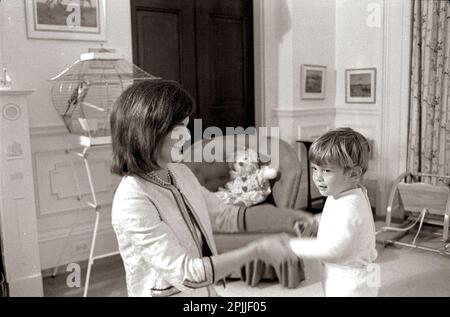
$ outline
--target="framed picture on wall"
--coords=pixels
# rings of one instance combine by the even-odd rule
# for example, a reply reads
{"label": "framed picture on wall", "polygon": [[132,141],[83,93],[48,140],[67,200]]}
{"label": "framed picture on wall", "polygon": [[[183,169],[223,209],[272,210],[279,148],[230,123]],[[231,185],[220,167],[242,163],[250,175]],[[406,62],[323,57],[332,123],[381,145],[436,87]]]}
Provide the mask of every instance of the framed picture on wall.
{"label": "framed picture on wall", "polygon": [[366,68],[362,69],[347,69],[346,72],[345,88],[346,92],[345,95],[345,99],[346,103],[365,103],[372,104],[376,103],[376,68]]}
{"label": "framed picture on wall", "polygon": [[301,66],[301,95],[302,99],[325,99],[325,94],[326,72],[326,66],[314,65],[307,65],[305,64]]}
{"label": "framed picture on wall", "polygon": [[105,6],[106,0],[25,0],[26,8],[27,34],[29,38],[70,40],[93,41],[106,41],[106,25]]}

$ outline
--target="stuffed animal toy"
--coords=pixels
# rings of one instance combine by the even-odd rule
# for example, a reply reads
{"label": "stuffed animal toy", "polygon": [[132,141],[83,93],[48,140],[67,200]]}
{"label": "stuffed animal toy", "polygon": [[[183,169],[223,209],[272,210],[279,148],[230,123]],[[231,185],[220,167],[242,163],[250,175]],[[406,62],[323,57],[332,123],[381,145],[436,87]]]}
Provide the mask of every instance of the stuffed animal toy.
{"label": "stuffed animal toy", "polygon": [[259,159],[257,152],[251,149],[236,150],[236,159],[234,163],[231,163],[230,176],[230,180],[225,186],[225,188],[219,188],[216,194],[221,200],[227,204],[244,205],[248,207],[264,201],[271,192],[270,183],[270,179],[276,178],[277,174],[277,169],[262,165]]}

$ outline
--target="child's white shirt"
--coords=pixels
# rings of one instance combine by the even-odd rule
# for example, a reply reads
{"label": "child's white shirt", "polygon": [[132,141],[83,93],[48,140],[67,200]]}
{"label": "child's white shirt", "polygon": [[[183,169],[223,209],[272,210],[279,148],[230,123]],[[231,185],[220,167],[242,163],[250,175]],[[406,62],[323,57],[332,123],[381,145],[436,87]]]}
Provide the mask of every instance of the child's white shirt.
{"label": "child's white shirt", "polygon": [[376,281],[379,285],[379,276],[375,277],[368,275],[377,273],[369,265],[378,257],[375,245],[375,227],[366,188],[361,187],[349,190],[334,196],[328,196],[320,220],[317,238],[293,238],[290,242],[290,247],[296,255],[302,258],[320,259],[324,266],[325,279],[324,283],[326,296],[369,296],[376,295],[376,288],[370,287],[366,289],[368,277],[370,283]]}

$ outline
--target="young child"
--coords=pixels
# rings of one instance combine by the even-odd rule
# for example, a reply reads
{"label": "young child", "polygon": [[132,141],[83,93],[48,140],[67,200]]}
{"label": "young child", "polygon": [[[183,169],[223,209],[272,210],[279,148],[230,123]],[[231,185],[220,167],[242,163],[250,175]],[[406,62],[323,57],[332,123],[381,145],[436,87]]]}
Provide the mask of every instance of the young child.
{"label": "young child", "polygon": [[314,141],[310,149],[309,156],[313,171],[313,180],[320,193],[327,198],[322,214],[314,217],[309,226],[304,232],[318,226],[317,238],[291,238],[290,247],[296,255],[302,258],[318,259],[323,264],[323,285],[326,296],[377,296],[379,280],[379,271],[376,265],[371,263],[377,258],[377,252],[375,248],[375,226],[366,189],[359,183],[367,169],[370,148],[366,139],[363,135],[349,128],[340,128],[328,132]]}

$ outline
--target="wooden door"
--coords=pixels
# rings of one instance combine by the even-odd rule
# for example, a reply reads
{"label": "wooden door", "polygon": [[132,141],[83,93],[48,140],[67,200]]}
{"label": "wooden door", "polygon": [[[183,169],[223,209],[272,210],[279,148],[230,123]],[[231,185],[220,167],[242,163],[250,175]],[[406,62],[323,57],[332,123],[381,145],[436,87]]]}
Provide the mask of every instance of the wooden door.
{"label": "wooden door", "polygon": [[133,62],[140,67],[151,74],[166,79],[178,81],[186,89],[196,98],[197,89],[196,85],[195,52],[194,13],[195,14],[194,2],[189,0],[131,0],[131,6],[133,53]]}
{"label": "wooden door", "polygon": [[193,117],[203,119],[203,129],[209,126],[216,126],[221,128],[241,126],[245,127],[254,126],[253,67],[252,1],[246,0],[131,0],[133,52],[134,63],[151,74],[180,82],[192,95],[197,104]]}
{"label": "wooden door", "polygon": [[199,117],[203,119],[204,126],[216,126],[221,128],[241,126],[245,127],[254,126],[253,67],[253,54],[252,1],[244,0],[196,0],[196,26],[198,93]]}

